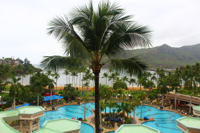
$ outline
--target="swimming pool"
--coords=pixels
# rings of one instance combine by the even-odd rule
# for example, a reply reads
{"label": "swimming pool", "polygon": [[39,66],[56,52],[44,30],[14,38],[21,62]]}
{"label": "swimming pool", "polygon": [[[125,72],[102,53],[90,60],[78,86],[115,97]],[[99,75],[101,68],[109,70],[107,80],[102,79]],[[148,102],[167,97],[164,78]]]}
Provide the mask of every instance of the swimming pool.
{"label": "swimming pool", "polygon": [[[145,116],[149,117],[149,118],[154,116],[155,121],[147,122],[143,123],[143,124],[151,127],[161,131],[161,133],[182,133],[182,131],[177,128],[176,125],[176,119],[181,118],[182,116],[176,113],[170,111],[160,110],[154,107],[144,105],[143,108],[142,114],[143,118]],[[43,117],[40,117],[40,126],[42,126],[45,121],[48,120],[63,118],[70,118],[70,120],[73,116],[75,118],[79,117],[84,118],[84,104],[80,105],[71,105],[60,107],[56,110],[58,111],[51,111],[45,112]],[[90,111],[92,108],[95,109],[95,104],[93,103],[87,103],[86,106],[86,117],[88,117],[92,115],[92,112]],[[85,129],[88,127],[88,133],[93,133],[94,131],[94,129],[89,125],[84,125],[82,122],[81,126],[81,130],[86,131]],[[141,110],[140,105],[137,109],[136,107],[136,117],[140,117]],[[109,112],[109,108],[107,108],[106,110],[107,114]],[[133,115],[133,112],[129,114]],[[85,133],[83,132],[81,131],[81,133]]]}

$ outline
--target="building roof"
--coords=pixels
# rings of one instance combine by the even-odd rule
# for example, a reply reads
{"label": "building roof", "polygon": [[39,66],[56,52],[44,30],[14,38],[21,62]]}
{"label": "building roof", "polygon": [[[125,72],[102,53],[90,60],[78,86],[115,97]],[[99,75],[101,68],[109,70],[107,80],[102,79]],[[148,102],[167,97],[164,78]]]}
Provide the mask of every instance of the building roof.
{"label": "building roof", "polygon": [[185,127],[188,128],[192,128],[199,129],[200,132],[200,119],[199,118],[189,117],[182,117],[182,118],[175,120],[180,123]]}
{"label": "building roof", "polygon": [[161,132],[153,128],[149,127],[145,125],[139,124],[141,125],[135,124],[124,124],[120,126],[115,132],[116,133],[159,133]]}

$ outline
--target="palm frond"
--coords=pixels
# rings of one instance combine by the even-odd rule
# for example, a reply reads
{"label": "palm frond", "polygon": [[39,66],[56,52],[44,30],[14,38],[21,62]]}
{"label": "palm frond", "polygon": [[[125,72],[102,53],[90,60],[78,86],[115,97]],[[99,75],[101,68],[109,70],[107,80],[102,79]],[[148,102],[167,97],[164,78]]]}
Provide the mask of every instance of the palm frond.
{"label": "palm frond", "polygon": [[136,74],[137,75],[141,75],[143,71],[144,70],[148,68],[148,66],[144,63],[140,61],[139,60],[137,57],[131,57],[133,58],[123,59],[111,59],[110,62],[110,66],[117,70],[117,71],[121,72],[125,72],[125,70],[128,70],[130,73],[130,75]]}
{"label": "palm frond", "polygon": [[75,58],[59,56],[44,56],[44,58],[41,62],[41,67],[46,68],[44,69],[56,71],[63,68],[70,67],[72,66],[76,68],[77,67],[81,66],[83,62],[82,61],[82,60]]}

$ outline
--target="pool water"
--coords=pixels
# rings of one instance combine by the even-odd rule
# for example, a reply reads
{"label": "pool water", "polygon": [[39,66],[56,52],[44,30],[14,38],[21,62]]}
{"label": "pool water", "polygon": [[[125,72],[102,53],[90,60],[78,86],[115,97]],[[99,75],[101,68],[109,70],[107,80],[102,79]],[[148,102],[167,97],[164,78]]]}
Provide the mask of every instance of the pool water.
{"label": "pool water", "polygon": [[[141,123],[147,126],[151,127],[160,131],[162,132],[160,133],[182,133],[182,131],[176,127],[176,119],[178,119],[182,117],[182,115],[170,111],[162,110],[158,110],[157,108],[149,106],[143,106],[142,115],[142,117],[147,116],[149,118],[154,117],[154,120],[156,121],[151,121],[143,123]],[[141,111],[140,105],[136,110],[136,117],[140,117]],[[133,115],[133,111],[131,114]]]}
{"label": "pool water", "polygon": [[[160,110],[154,107],[144,105],[143,108],[142,113],[142,117],[146,116],[149,118],[153,117],[154,116],[155,121],[147,122],[143,123],[143,124],[151,127],[161,131],[161,133],[182,133],[182,131],[177,128],[176,125],[176,119],[181,118],[182,116],[176,113],[170,111]],[[71,119],[72,117],[77,118],[84,118],[84,104],[80,105],[71,105],[60,107],[55,111],[49,111],[45,112],[43,117],[40,117],[40,128],[46,120],[50,120],[62,118],[69,118]],[[82,123],[81,126],[81,133],[89,133],[93,133],[94,131],[93,127],[90,126],[90,125]],[[93,103],[87,103],[86,105],[85,103],[86,113],[86,118],[92,115],[92,111],[91,113],[92,108],[95,109],[95,104]],[[136,117],[140,117],[141,111],[141,110],[140,106],[136,108]],[[109,112],[109,108],[106,108],[106,109],[107,114]],[[133,112],[129,114],[133,115]],[[110,111],[113,112],[113,109]],[[106,111],[103,111],[101,112],[105,112]]]}

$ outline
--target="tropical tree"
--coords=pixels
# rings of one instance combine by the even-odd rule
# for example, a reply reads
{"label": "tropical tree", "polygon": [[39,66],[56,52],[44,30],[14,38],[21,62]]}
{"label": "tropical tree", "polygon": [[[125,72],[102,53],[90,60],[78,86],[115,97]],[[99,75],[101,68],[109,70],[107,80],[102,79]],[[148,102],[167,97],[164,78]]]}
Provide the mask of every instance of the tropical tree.
{"label": "tropical tree", "polygon": [[48,89],[50,90],[50,103],[52,106],[52,91],[54,88],[55,83],[56,84],[54,80],[53,79],[49,79]]}
{"label": "tropical tree", "polygon": [[22,102],[23,100],[23,105],[24,107],[24,102],[27,101],[30,95],[30,89],[27,87],[22,86],[20,91],[19,94],[20,92],[19,97]]}
{"label": "tropical tree", "polygon": [[136,106],[137,108],[140,104],[140,99],[137,97],[133,97],[132,101],[131,99],[130,109],[133,110],[133,124],[137,123],[136,122],[135,118],[135,114]]}
{"label": "tropical tree", "polygon": [[113,99],[110,99],[109,102],[105,103],[108,105],[106,105],[109,109],[109,119],[111,119],[111,110],[112,108],[117,106],[117,104],[113,102]]}
{"label": "tropical tree", "polygon": [[66,84],[67,82],[67,75],[71,74],[70,73],[68,69],[65,69],[64,73],[62,73],[66,75]]}
{"label": "tropical tree", "polygon": [[104,85],[100,84],[99,87],[100,98],[102,99],[106,99],[107,100],[111,98],[112,94],[113,93],[109,90],[109,88],[110,90],[109,85]]}
{"label": "tropical tree", "polygon": [[13,107],[15,111],[15,98],[18,97],[19,97],[19,91],[21,87],[22,89],[22,86],[19,82],[21,78],[17,78],[17,79],[12,75],[8,75],[11,77],[12,81],[8,83],[10,83],[10,85],[11,83],[9,96],[13,98]]}
{"label": "tropical tree", "polygon": [[147,93],[143,91],[142,90],[138,98],[140,98],[141,106],[141,114],[140,119],[142,119],[142,112],[143,102],[146,98],[147,97]]}
{"label": "tropical tree", "polygon": [[158,86],[157,86],[159,90],[160,94],[161,92],[162,98],[162,105],[163,107],[164,95],[167,94],[169,91],[169,87],[168,89],[169,82],[168,78],[166,76],[164,77],[159,79],[158,82]]}
{"label": "tropical tree", "polygon": [[103,73],[103,77],[101,78],[106,78],[106,86],[107,84],[107,80],[109,76],[108,73]]}
{"label": "tropical tree", "polygon": [[10,70],[10,66],[9,65],[5,65],[6,66],[3,66],[2,72],[3,70],[2,74],[3,73],[2,75],[5,76],[6,80],[5,78],[4,87],[4,92],[2,98],[2,102],[5,94],[5,93],[7,82],[6,84]]}
{"label": "tropical tree", "polygon": [[[68,19],[66,15],[63,17],[58,17],[49,23],[48,34],[52,34],[56,36],[58,40],[63,42],[64,46],[65,56],[45,56],[43,61],[41,63],[46,66],[50,69],[57,67],[63,68],[68,66],[72,66],[77,67],[83,64],[87,65],[92,70],[95,77],[95,128],[99,130],[99,74],[101,69],[104,65],[110,63],[111,68],[121,71],[126,70],[130,70],[132,74],[140,74],[142,70],[148,68],[145,64],[139,61],[137,57],[125,58],[122,54],[128,49],[132,49],[136,47],[146,47],[150,46],[149,34],[150,32],[147,27],[139,25],[134,22],[130,21],[131,16],[125,16],[125,10],[116,4],[112,4],[108,1],[100,1],[97,11],[94,10],[92,2],[87,6],[77,8],[73,11],[70,19]],[[107,60],[104,62],[102,57],[107,57]],[[98,133],[101,131],[97,130],[95,131]]]}
{"label": "tropical tree", "polygon": [[[103,99],[99,101],[100,107],[100,129],[102,126],[102,115],[101,111],[105,109],[106,110],[106,104],[104,99]],[[106,116],[106,111],[105,113]]]}
{"label": "tropical tree", "polygon": [[193,87],[195,91],[196,87],[195,77],[199,76],[199,73],[195,73],[197,72],[189,65],[187,65],[185,69],[183,71],[183,77],[184,75],[186,79],[185,84],[184,86],[188,86],[188,88],[189,88],[191,92],[190,101],[190,106],[189,113],[191,113],[192,99]]}
{"label": "tropical tree", "polygon": [[118,105],[117,109],[118,107],[117,111],[119,114],[119,112],[123,112],[121,113],[123,114],[122,121],[124,121],[124,117],[125,113],[128,109],[128,106],[126,102],[124,101],[123,100],[120,105]]}
{"label": "tropical tree", "polygon": [[46,74],[50,79],[51,74],[52,76],[52,71],[50,70],[48,70]]}
{"label": "tropical tree", "polygon": [[37,101],[37,106],[39,106],[39,95],[44,91],[44,87],[45,87],[49,84],[49,80],[48,76],[38,71],[38,72],[33,75],[30,79],[31,88],[33,92],[37,93],[37,98],[38,96]]}
{"label": "tropical tree", "polygon": [[70,95],[72,95],[72,91],[73,93],[72,88],[74,91],[74,87],[73,89],[72,84],[65,84],[64,89],[64,93],[67,95],[68,99],[68,103],[69,101]]}
{"label": "tropical tree", "polygon": [[56,91],[57,89],[57,82],[60,77],[59,73],[55,72],[55,73],[51,75],[55,78],[56,82]]}
{"label": "tropical tree", "polygon": [[132,83],[132,87],[135,82],[136,84],[136,80],[132,78],[128,81],[131,86]]}
{"label": "tropical tree", "polygon": [[88,101],[89,103],[89,95],[85,94],[86,95],[82,95],[82,99],[84,103],[84,120],[85,118],[85,105]]}
{"label": "tropical tree", "polygon": [[119,95],[119,103],[122,99],[122,97],[124,93],[124,90],[121,88],[119,88],[116,92],[117,95]]}

